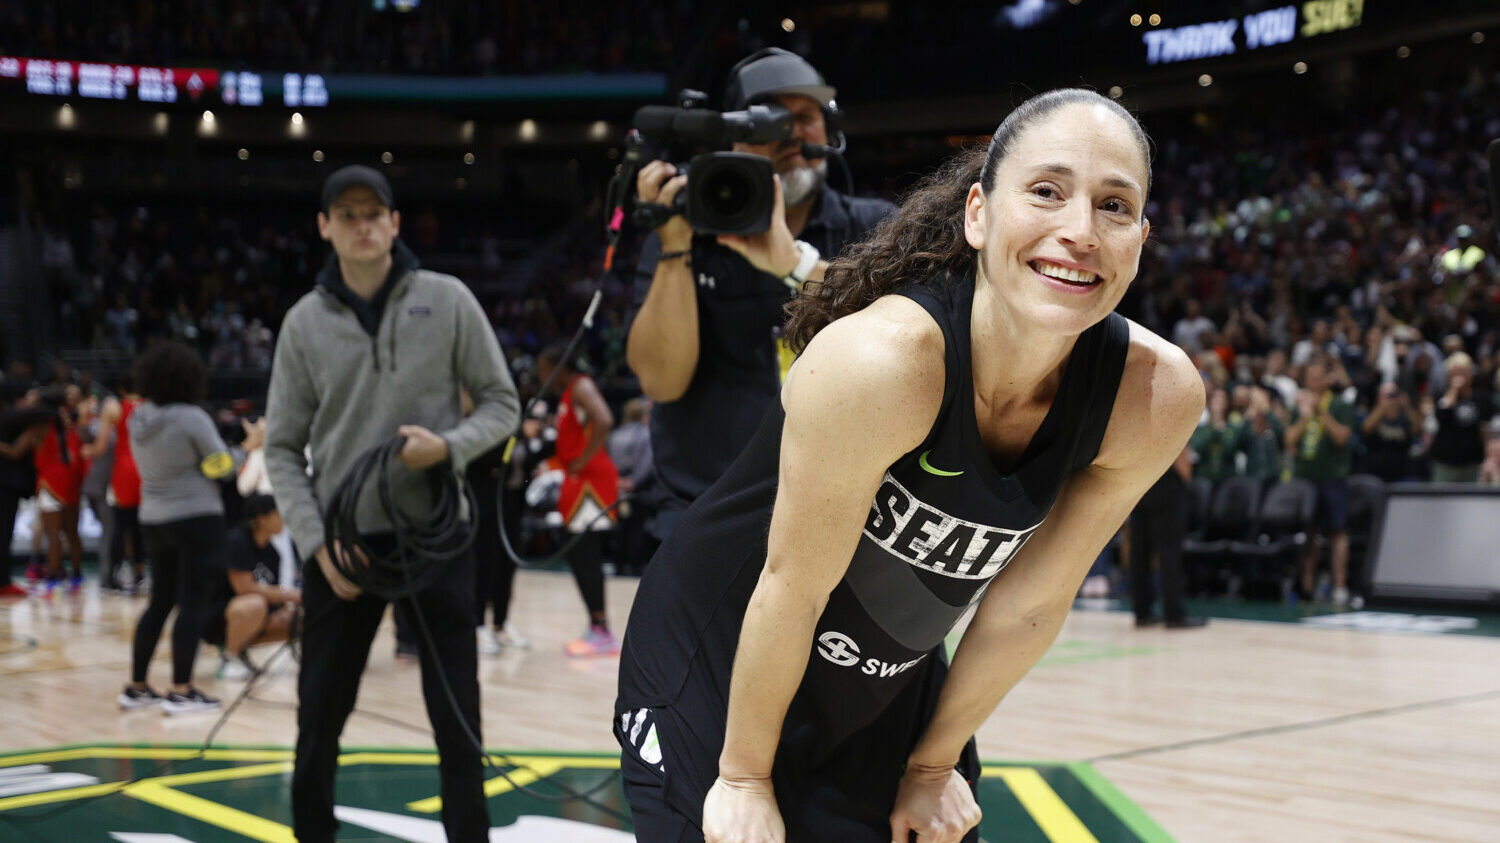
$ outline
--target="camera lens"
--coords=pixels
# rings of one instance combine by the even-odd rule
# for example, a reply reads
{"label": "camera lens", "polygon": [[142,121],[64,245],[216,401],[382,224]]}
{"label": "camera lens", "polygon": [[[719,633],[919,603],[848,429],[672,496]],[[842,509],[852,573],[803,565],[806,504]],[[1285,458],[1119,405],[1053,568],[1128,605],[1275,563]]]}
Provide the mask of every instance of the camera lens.
{"label": "camera lens", "polygon": [[761,156],[731,152],[712,152],[699,155],[690,162],[686,216],[694,231],[706,234],[749,234],[763,232],[769,227],[774,199],[774,175],[770,160]]}
{"label": "camera lens", "polygon": [[736,170],[722,169],[712,173],[703,188],[702,195],[712,213],[728,217],[741,213],[754,189],[747,183],[744,173]]}

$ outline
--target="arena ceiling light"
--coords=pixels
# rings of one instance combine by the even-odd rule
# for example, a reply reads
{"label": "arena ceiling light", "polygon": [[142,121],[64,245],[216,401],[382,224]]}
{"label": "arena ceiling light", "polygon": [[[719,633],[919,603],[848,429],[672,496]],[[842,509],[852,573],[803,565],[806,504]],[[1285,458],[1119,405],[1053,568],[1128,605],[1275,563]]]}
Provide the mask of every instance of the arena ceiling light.
{"label": "arena ceiling light", "polygon": [[610,134],[610,128],[608,123],[603,120],[596,120],[590,126],[588,133],[589,139],[595,141],[602,141],[607,139]]}
{"label": "arena ceiling light", "polygon": [[170,122],[169,115],[165,112],[158,111],[153,118],[153,128],[156,134],[164,136],[168,133]]}
{"label": "arena ceiling light", "polygon": [[475,155],[471,152],[466,152],[463,157],[463,162],[467,165],[473,165],[475,162]]}
{"label": "arena ceiling light", "polygon": [[465,143],[469,143],[473,141],[475,134],[476,125],[474,120],[466,120],[461,124],[460,131],[460,138]]}
{"label": "arena ceiling light", "polygon": [[536,121],[529,118],[523,120],[519,125],[518,136],[522,141],[529,142],[536,140],[538,133],[538,127]]}
{"label": "arena ceiling light", "polygon": [[57,123],[60,128],[67,129],[72,129],[76,124],[76,116],[74,110],[70,104],[65,103],[58,108],[57,117]]}
{"label": "arena ceiling light", "polygon": [[796,25],[794,21],[790,18],[783,18],[780,23],[781,27],[784,32],[791,33],[795,31]]}
{"label": "arena ceiling light", "polygon": [[202,114],[198,127],[199,134],[205,136],[217,135],[218,125],[215,116],[211,110],[205,110]]}
{"label": "arena ceiling light", "polygon": [[393,163],[394,157],[390,151],[386,151],[381,154],[381,162],[388,165]]}
{"label": "arena ceiling light", "polygon": [[1206,73],[1199,76],[1198,83],[1201,87],[1210,87],[1213,83],[1213,77],[1209,74]]}
{"label": "arena ceiling light", "polygon": [[248,149],[244,148],[240,148],[237,153],[237,157],[242,161],[248,160],[250,156]]}
{"label": "arena ceiling light", "polygon": [[324,161],[325,156],[322,150],[314,150],[312,157],[315,162],[320,163]]}

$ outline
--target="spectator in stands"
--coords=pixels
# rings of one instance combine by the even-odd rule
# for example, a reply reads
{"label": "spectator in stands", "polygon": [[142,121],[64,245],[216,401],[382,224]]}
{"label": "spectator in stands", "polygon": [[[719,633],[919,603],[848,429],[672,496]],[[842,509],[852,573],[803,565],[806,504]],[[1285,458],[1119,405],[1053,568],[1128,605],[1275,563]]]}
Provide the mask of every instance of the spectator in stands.
{"label": "spectator in stands", "polygon": [[1241,427],[1237,449],[1244,459],[1243,475],[1269,482],[1281,477],[1284,462],[1283,457],[1285,451],[1283,446],[1284,426],[1280,417],[1273,406],[1271,395],[1267,390],[1252,386],[1248,404]]}
{"label": "spectator in stands", "polygon": [[1474,366],[1472,358],[1464,352],[1456,352],[1444,360],[1448,385],[1446,392],[1436,401],[1434,415],[1438,425],[1430,446],[1431,478],[1434,482],[1468,483],[1477,482],[1479,464],[1483,461],[1485,448],[1482,433],[1487,418],[1486,409],[1476,397],[1474,387]]}
{"label": "spectator in stands", "polygon": [[253,492],[242,505],[245,521],[229,531],[226,541],[227,576],[216,585],[203,639],[224,649],[217,675],[227,679],[247,679],[259,672],[249,657],[248,648],[256,644],[286,640],[300,620],[301,593],[298,588],[280,585],[280,556],[270,540],[284,528],[273,496]]}
{"label": "spectator in stands", "polygon": [[1203,342],[1205,335],[1214,333],[1217,329],[1213,321],[1201,313],[1201,301],[1195,298],[1190,298],[1185,301],[1184,315],[1173,325],[1172,336],[1173,342],[1188,351],[1189,355],[1196,358],[1199,353],[1210,349]]}
{"label": "spectator in stands", "polygon": [[1405,481],[1413,477],[1411,454],[1414,447],[1419,441],[1423,420],[1408,396],[1393,382],[1385,382],[1378,387],[1375,404],[1366,415],[1361,425],[1366,451],[1363,472],[1374,475],[1387,482]]}
{"label": "spectator in stands", "polygon": [[1207,418],[1201,422],[1193,434],[1188,445],[1194,465],[1185,482],[1196,476],[1205,478],[1216,484],[1236,474],[1236,454],[1242,433],[1239,425],[1231,424],[1228,418],[1229,396],[1222,387],[1213,387],[1210,392],[1207,402]]}
{"label": "spectator in stands", "polygon": [[1500,486],[1500,415],[1493,417],[1487,428],[1485,448],[1485,458],[1480,467],[1479,474],[1479,483],[1492,486]]}
{"label": "spectator in stands", "polygon": [[[1348,477],[1351,465],[1350,440],[1353,431],[1354,411],[1332,390],[1335,363],[1327,354],[1314,357],[1305,368],[1303,385],[1285,435],[1285,444],[1293,459],[1293,476],[1311,481],[1317,485],[1316,530],[1328,539],[1333,603],[1346,606],[1350,597],[1347,579],[1349,543],[1346,527],[1348,504]],[[1301,585],[1304,595],[1314,596],[1319,544],[1309,540],[1302,568]]]}
{"label": "spectator in stands", "polygon": [[[803,157],[803,144],[842,146],[842,135],[831,135],[826,118],[834,107],[835,91],[809,63],[793,53],[769,47],[750,56],[732,69],[722,107],[731,110],[768,102],[790,109],[796,126],[790,139],[761,145],[736,144],[736,150],[771,158],[779,178],[776,189],[777,206],[768,232],[741,238],[696,234],[682,216],[673,216],[646,239],[635,273],[635,309],[627,340],[627,358],[645,394],[656,402],[651,425],[653,452],[657,473],[657,519],[648,527],[658,539],[668,535],[681,512],[726,470],[751,437],[770,404],[776,400],[789,355],[779,337],[786,303],[805,282],[822,280],[828,262],[848,244],[860,239],[894,209],[885,201],[849,197],[826,186],[827,161]],[[656,160],[643,167],[637,182],[637,202],[670,206],[688,181],[671,163]]]}
{"label": "spectator in stands", "polygon": [[1264,373],[1260,379],[1260,384],[1267,389],[1275,392],[1283,407],[1290,407],[1295,404],[1299,387],[1295,379],[1288,374],[1288,357],[1286,351],[1278,348],[1270,351],[1266,356]]}
{"label": "spectator in stands", "polygon": [[[231,476],[236,467],[210,415],[197,405],[206,391],[206,369],[197,352],[174,342],[161,342],[137,359],[131,379],[144,400],[129,416],[127,426],[131,451],[141,479],[140,519],[152,565],[153,595],[135,629],[131,680],[119,697],[119,706],[128,709],[161,704],[170,715],[217,709],[220,702],[192,686],[193,669],[213,591],[225,575],[224,546],[226,528],[223,505],[217,481]],[[147,685],[147,670],[167,617],[175,606],[178,611],[172,634],[173,688],[164,699]]]}

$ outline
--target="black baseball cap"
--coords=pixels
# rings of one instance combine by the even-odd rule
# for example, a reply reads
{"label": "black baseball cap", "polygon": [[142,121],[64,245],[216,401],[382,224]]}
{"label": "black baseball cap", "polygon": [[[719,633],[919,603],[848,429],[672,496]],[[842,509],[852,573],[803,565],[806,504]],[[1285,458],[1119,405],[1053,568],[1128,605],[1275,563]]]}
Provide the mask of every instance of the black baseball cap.
{"label": "black baseball cap", "polygon": [[371,190],[389,210],[395,208],[392,190],[385,176],[375,169],[361,165],[348,165],[334,172],[325,180],[322,190],[322,210],[327,211],[338,197],[349,188],[356,186],[364,186]]}
{"label": "black baseball cap", "polygon": [[724,100],[724,107],[729,110],[743,109],[750,105],[764,102],[776,96],[793,94],[807,96],[824,108],[829,108],[836,96],[836,88],[827,84],[822,75],[805,59],[795,53],[779,48],[772,47],[761,50],[744,59],[731,70]]}

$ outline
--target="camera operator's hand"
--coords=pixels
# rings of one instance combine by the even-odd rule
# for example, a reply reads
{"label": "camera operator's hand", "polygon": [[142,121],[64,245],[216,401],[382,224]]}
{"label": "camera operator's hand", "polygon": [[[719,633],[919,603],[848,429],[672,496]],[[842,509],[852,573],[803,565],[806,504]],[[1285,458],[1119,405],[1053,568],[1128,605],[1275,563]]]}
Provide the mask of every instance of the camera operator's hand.
{"label": "camera operator's hand", "polygon": [[721,235],[716,238],[718,242],[739,254],[759,270],[779,278],[785,278],[796,268],[799,258],[794,238],[787,224],[783,192],[779,176],[775,176],[772,218],[769,228],[763,233],[751,235]]}
{"label": "camera operator's hand", "polygon": [[[654,203],[671,206],[678,194],[687,184],[688,175],[679,175],[676,167],[670,163],[658,160],[648,163],[640,172],[637,179],[637,202],[641,204]],[[657,229],[663,252],[687,251],[690,247],[693,233],[684,216],[678,214],[671,217]]]}

